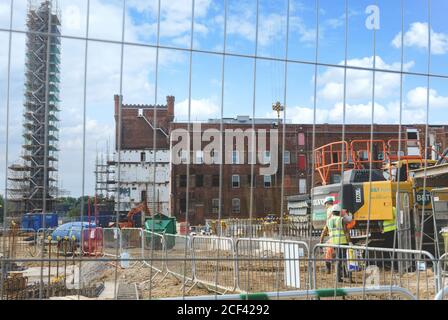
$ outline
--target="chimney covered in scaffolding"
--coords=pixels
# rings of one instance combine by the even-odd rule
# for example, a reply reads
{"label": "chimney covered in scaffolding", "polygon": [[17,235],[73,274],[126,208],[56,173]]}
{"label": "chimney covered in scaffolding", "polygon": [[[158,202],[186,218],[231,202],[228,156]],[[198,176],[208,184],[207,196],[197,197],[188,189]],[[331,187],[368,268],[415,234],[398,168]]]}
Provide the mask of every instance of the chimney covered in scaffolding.
{"label": "chimney covered in scaffolding", "polygon": [[60,19],[53,1],[42,1],[36,5],[29,2],[27,18],[25,85],[25,92],[23,122],[23,134],[24,142],[22,148],[21,163],[13,165],[9,168],[9,199],[13,206],[12,211],[18,214],[28,212],[49,212],[53,211],[57,187],[58,138],[59,86],[60,42]]}

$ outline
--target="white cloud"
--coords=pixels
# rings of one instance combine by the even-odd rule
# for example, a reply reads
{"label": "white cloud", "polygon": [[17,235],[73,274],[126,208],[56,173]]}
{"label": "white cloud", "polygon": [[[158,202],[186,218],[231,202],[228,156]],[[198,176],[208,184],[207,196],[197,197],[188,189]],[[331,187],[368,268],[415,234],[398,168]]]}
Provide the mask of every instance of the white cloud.
{"label": "white cloud", "polygon": [[[209,99],[201,99],[197,100],[193,99],[191,101],[191,120],[206,120],[211,117],[218,117],[220,113],[220,107]],[[188,120],[188,99],[187,99],[175,104],[175,115],[177,120]]]}
{"label": "white cloud", "polygon": [[[428,49],[428,23],[415,22],[411,24],[410,28],[404,35],[404,43],[405,47],[415,47],[421,49]],[[431,53],[435,55],[442,55],[448,53],[448,34],[438,33],[431,29]],[[401,48],[402,37],[402,33],[399,32],[392,41],[392,45],[396,48]]]}
{"label": "white cloud", "polygon": [[[190,38],[192,11],[192,1],[182,0],[173,1],[173,0],[162,1],[160,11],[161,16],[160,27],[160,34],[161,38],[171,38],[174,44],[185,44],[185,38]],[[156,35],[157,28],[158,1],[136,0],[128,0],[128,6],[134,8],[141,14],[152,16],[154,22],[138,25],[139,32],[150,32]],[[195,34],[206,34],[210,31],[207,26],[197,21],[197,19],[206,17],[210,7],[212,0],[196,0],[194,11],[195,19],[194,28]],[[144,26],[146,31],[140,27]]]}
{"label": "white cloud", "polygon": [[[269,14],[260,14],[259,20],[258,39],[258,44],[263,47],[272,44],[272,42],[277,41],[286,37],[286,26],[287,22],[284,14],[271,13]],[[254,17],[254,13],[249,10],[242,10],[229,16],[227,24],[227,31],[228,35],[237,35],[247,40],[248,41],[255,42],[256,32],[256,22]],[[290,33],[298,33],[300,42],[305,43],[315,42],[316,30],[312,28],[308,28],[303,21],[298,17],[290,17]]]}
{"label": "white cloud", "polygon": [[[319,98],[326,100],[324,101],[334,102],[343,100],[344,76],[344,68],[339,68],[329,67],[323,73],[318,75],[318,85],[319,89],[318,94]],[[347,72],[347,99],[368,99],[372,94],[372,83],[373,81],[372,72],[359,70],[349,69]],[[375,93],[377,98],[386,98],[395,94],[400,85],[400,75],[386,72],[376,72]],[[348,65],[355,67],[373,67],[373,57],[366,57],[362,58],[348,60]],[[381,57],[376,56],[376,69],[395,70],[400,69],[400,63],[387,64]],[[415,64],[411,61],[404,65],[404,70],[407,71]],[[343,65],[344,61],[338,64]]]}
{"label": "white cloud", "polygon": [[[426,109],[427,103],[428,91],[426,87],[418,87],[411,90],[407,93],[407,106],[411,108],[421,108]],[[429,108],[448,108],[448,97],[440,96],[435,89],[429,89]]]}

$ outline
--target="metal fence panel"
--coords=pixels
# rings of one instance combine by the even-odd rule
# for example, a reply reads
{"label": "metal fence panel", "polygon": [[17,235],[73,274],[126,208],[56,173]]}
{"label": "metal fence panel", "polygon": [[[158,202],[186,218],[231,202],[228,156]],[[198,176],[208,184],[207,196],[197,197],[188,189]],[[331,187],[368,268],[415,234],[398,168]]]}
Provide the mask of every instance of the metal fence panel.
{"label": "metal fence panel", "polygon": [[112,257],[116,257],[121,255],[121,230],[118,228],[103,228],[103,252],[104,256]]}
{"label": "metal fence panel", "polygon": [[[139,228],[122,228],[121,231],[120,253],[120,257],[124,259],[129,258],[141,258],[143,255],[143,230]],[[122,263],[123,266],[128,266],[128,262],[124,261]]]}
{"label": "metal fence panel", "polygon": [[247,239],[245,238],[236,240],[237,276],[237,287],[240,291],[249,292],[285,291],[297,289],[306,289],[309,282],[308,269],[308,259],[309,251],[306,243],[298,241],[265,239]]}
{"label": "metal fence panel", "polygon": [[37,239],[38,239],[36,230],[31,229],[2,229],[0,238],[0,255],[5,257],[21,259],[24,258],[31,258],[36,256],[40,251]]}
{"label": "metal fence panel", "polygon": [[166,262],[164,260],[166,253],[166,248],[164,235],[149,231],[145,230],[143,232],[143,251],[142,249],[143,257],[142,255],[144,264],[152,268],[157,272],[162,272],[166,270]]}
{"label": "metal fence panel", "polygon": [[[313,250],[313,289],[339,287],[356,287],[363,286],[367,288],[382,286],[398,286],[408,290],[419,299],[432,299],[438,291],[438,263],[430,253],[425,251],[356,246],[321,244],[317,244]],[[338,282],[338,271],[341,278]]]}
{"label": "metal fence panel", "polygon": [[194,263],[194,280],[216,289],[217,290],[232,291],[236,290],[236,271],[235,248],[233,239],[229,238],[196,236],[192,238],[192,247]]}
{"label": "metal fence panel", "polygon": [[193,280],[194,276],[193,268],[194,268],[192,251],[191,246],[191,239],[189,236],[169,234],[164,234],[166,250],[165,259],[166,257],[166,266],[167,272],[181,279],[189,280]]}

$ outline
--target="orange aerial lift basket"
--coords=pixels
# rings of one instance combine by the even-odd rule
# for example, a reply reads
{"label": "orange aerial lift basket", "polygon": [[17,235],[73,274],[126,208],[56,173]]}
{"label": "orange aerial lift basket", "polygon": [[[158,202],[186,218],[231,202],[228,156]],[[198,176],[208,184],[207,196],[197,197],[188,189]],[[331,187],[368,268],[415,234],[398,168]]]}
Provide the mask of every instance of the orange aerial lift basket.
{"label": "orange aerial lift basket", "polygon": [[348,165],[349,159],[349,144],[345,141],[338,141],[323,146],[319,148],[315,149],[314,153],[315,161],[315,169],[319,174],[323,184],[327,184],[331,176],[331,173],[334,172],[342,171],[344,167]]}

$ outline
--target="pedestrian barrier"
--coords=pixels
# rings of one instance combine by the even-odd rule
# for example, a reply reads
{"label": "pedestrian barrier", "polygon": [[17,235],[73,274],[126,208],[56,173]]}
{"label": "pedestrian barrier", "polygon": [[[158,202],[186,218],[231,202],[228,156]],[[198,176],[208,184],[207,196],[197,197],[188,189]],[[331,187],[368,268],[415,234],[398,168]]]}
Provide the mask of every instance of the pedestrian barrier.
{"label": "pedestrian barrier", "polygon": [[166,248],[164,235],[149,231],[144,230],[142,239],[143,243],[142,245],[143,261],[144,264],[152,268],[157,273],[161,273],[166,271],[166,266],[164,261]]}
{"label": "pedestrian barrier", "polygon": [[443,288],[447,286],[448,286],[448,253],[445,253],[440,257],[438,265],[439,277],[439,288]]}
{"label": "pedestrian barrier", "polygon": [[[143,230],[140,228],[122,228],[121,231],[120,252],[120,256],[125,258],[136,259],[143,257]],[[131,267],[138,263],[138,261],[134,261],[129,267]]]}
{"label": "pedestrian barrier", "polygon": [[448,287],[444,287],[443,289],[438,292],[434,299],[435,300],[444,300],[448,298]]}
{"label": "pedestrian barrier", "polygon": [[265,292],[278,290],[283,291],[308,288],[309,279],[308,266],[308,261],[309,251],[308,246],[305,242],[288,240],[258,239],[241,238],[236,240],[235,251],[237,267],[237,289],[242,292]]}
{"label": "pedestrian barrier", "polygon": [[26,258],[35,257],[39,251],[37,239],[37,232],[33,229],[17,229],[10,228],[6,229],[1,229],[0,244],[0,255],[7,257],[20,259],[21,258]]}
{"label": "pedestrian barrier", "polygon": [[[372,247],[323,244],[317,244],[313,249],[313,289],[343,286],[355,287],[362,286],[368,288],[380,286],[396,286],[401,287],[409,291],[419,299],[432,299],[439,290],[439,283],[438,262],[430,253],[425,251]],[[326,248],[334,248],[333,260],[325,260],[325,252]],[[340,281],[338,281],[338,271],[340,275]],[[330,262],[330,269],[326,267]]]}
{"label": "pedestrian barrier", "polygon": [[181,280],[189,281],[193,281],[194,275],[194,268],[192,251],[191,244],[191,240],[189,236],[182,235],[168,234],[164,234],[165,244],[165,259],[166,269],[168,273],[172,275]]}
{"label": "pedestrian barrier", "polygon": [[236,288],[236,270],[235,249],[234,240],[230,238],[195,236],[191,238],[194,267],[194,281],[205,285],[213,290],[227,292],[233,292]]}
{"label": "pedestrian barrier", "polygon": [[103,237],[103,255],[107,257],[119,257],[121,254],[121,238],[122,240],[121,234],[121,230],[118,228],[103,228],[102,230],[103,234],[102,239]]}
{"label": "pedestrian barrier", "polygon": [[86,228],[88,229],[83,229],[83,241],[82,250],[84,255],[96,256],[100,256],[103,255],[103,232],[102,228]]}

